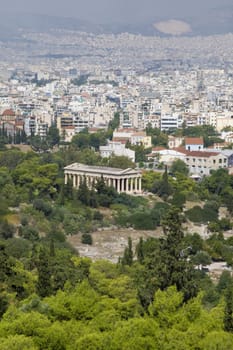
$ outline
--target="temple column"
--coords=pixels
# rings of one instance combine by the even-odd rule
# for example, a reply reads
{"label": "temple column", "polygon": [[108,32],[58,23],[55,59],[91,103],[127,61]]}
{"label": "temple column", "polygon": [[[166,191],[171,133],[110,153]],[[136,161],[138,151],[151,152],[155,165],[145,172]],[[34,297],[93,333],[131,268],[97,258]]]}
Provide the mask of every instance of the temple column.
{"label": "temple column", "polygon": [[122,192],[125,192],[125,185],[126,181],[125,180],[127,179],[122,179]]}
{"label": "temple column", "polygon": [[74,174],[72,174],[73,186],[75,189],[76,185],[76,179]]}
{"label": "temple column", "polygon": [[123,179],[120,179],[120,192],[123,192],[123,188],[124,182],[123,184]]}
{"label": "temple column", "polygon": [[129,192],[132,193],[133,186],[132,179],[131,177],[129,180]]}
{"label": "temple column", "polygon": [[136,177],[134,180],[135,186],[134,184],[135,188],[135,192],[139,191],[138,190],[138,186],[137,179]]}
{"label": "temple column", "polygon": [[68,182],[68,175],[69,174],[65,173],[65,184],[69,183]]}
{"label": "temple column", "polygon": [[116,190],[116,179],[113,178],[113,186]]}
{"label": "temple column", "polygon": [[87,185],[90,190],[91,187],[91,178],[88,174],[87,179]]}
{"label": "temple column", "polygon": [[139,191],[141,194],[142,190],[142,179],[140,176],[139,181]]}
{"label": "temple column", "polygon": [[117,192],[120,192],[120,179],[115,180],[117,181]]}
{"label": "temple column", "polygon": [[126,182],[126,193],[130,192],[129,191],[129,180],[127,177]]}
{"label": "temple column", "polygon": [[122,179],[122,192],[125,192],[125,179]]}

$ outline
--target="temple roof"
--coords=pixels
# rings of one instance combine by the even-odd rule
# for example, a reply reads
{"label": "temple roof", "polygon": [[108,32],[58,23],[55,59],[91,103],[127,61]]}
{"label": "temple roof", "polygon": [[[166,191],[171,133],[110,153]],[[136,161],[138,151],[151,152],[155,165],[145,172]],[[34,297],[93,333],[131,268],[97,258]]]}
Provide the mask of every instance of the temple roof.
{"label": "temple roof", "polygon": [[97,173],[101,175],[103,174],[110,175],[119,175],[117,176],[124,175],[136,175],[136,174],[140,175],[141,173],[141,171],[136,169],[129,168],[125,169],[116,168],[97,166],[92,166],[79,163],[72,163],[64,168],[65,171],[75,171],[84,173]]}

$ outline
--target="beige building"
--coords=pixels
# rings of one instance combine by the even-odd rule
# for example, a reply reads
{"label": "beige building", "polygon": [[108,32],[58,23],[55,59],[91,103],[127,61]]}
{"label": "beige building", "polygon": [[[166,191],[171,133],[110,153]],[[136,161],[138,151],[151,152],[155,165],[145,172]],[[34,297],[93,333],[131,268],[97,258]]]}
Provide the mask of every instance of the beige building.
{"label": "beige building", "polygon": [[65,178],[65,184],[67,184],[69,180],[71,180],[74,188],[79,188],[81,183],[85,178],[89,188],[93,187],[99,179],[103,178],[107,186],[114,187],[118,193],[122,193],[122,192],[131,194],[135,193],[139,194],[142,192],[141,187],[141,172],[138,170],[129,168],[127,169],[112,168],[108,167],[91,166],[78,163],[74,163],[69,165],[64,168]]}
{"label": "beige building", "polygon": [[209,175],[211,170],[217,170],[220,168],[227,168],[228,166],[228,158],[222,154],[221,153],[204,151],[194,151],[190,152],[186,151],[186,155],[184,160],[187,165],[188,165],[190,174],[205,175]]}
{"label": "beige building", "polygon": [[133,134],[132,133],[130,141],[132,145],[142,145],[146,148],[150,148],[152,145],[151,140],[151,136],[147,136],[145,132],[137,132]]}
{"label": "beige building", "polygon": [[169,149],[171,149],[176,148],[181,146],[184,141],[184,138],[182,137],[175,137],[171,135],[169,135],[168,138],[168,145]]}

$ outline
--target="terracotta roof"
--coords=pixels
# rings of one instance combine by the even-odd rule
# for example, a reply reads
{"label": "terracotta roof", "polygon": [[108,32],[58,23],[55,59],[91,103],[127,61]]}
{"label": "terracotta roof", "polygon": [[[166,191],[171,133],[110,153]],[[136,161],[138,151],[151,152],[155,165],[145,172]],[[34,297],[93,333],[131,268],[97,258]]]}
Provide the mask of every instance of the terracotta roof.
{"label": "terracotta roof", "polygon": [[186,147],[181,146],[173,148],[173,150],[174,150],[181,153],[185,153],[186,155],[187,152],[185,148]]}
{"label": "terracotta roof", "polygon": [[111,140],[115,142],[127,143],[129,139],[128,137],[115,137]]}
{"label": "terracotta roof", "polygon": [[157,147],[153,147],[152,149],[152,153],[155,152],[167,149],[164,147],[159,146]]}
{"label": "terracotta roof", "polygon": [[127,133],[136,132],[136,129],[134,128],[123,128],[121,129],[117,129],[116,132],[126,132]]}
{"label": "terracotta roof", "polygon": [[146,133],[144,132],[135,132],[137,133],[133,133],[131,136],[131,137],[135,137],[139,136],[146,137]]}
{"label": "terracotta roof", "polygon": [[2,116],[15,116],[15,112],[11,109],[7,109],[3,111]]}
{"label": "terracotta roof", "polygon": [[200,138],[196,137],[189,137],[185,138],[185,144],[188,145],[186,144],[193,145],[203,145],[204,143],[203,139],[201,136]]}
{"label": "terracotta roof", "polygon": [[220,154],[220,152],[216,152],[200,151],[185,151],[183,152],[187,155],[185,156],[197,157],[204,158],[208,158],[212,156],[216,156],[216,155]]}

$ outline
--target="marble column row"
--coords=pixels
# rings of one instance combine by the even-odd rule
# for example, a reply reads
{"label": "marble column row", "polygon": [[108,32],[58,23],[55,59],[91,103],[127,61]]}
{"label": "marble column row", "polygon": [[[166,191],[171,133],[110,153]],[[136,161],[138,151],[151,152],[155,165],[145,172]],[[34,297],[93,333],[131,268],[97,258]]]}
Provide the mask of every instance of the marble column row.
{"label": "marble column row", "polygon": [[[118,192],[135,193],[133,192],[140,193],[141,191],[141,177],[128,177],[124,178],[108,177],[104,177],[104,180],[107,186],[112,187],[114,187],[117,191]],[[92,189],[100,178],[101,177],[98,177],[86,175],[67,173],[65,173],[65,184],[67,184],[69,180],[72,181],[73,186],[74,188],[78,188],[83,180],[86,179],[87,186]]]}

